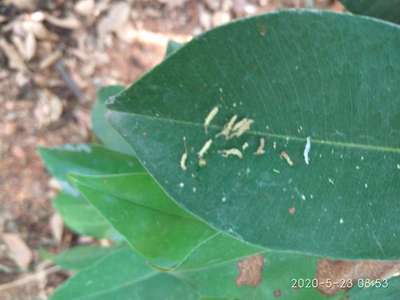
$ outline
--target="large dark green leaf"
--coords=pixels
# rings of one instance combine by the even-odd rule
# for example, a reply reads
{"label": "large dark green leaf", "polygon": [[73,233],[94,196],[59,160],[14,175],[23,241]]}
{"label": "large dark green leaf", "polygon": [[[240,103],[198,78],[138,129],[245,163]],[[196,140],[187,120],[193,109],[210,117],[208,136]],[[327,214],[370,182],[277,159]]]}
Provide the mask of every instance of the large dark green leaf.
{"label": "large dark green leaf", "polygon": [[[216,228],[230,232],[247,241],[277,250],[296,251],[340,258],[366,258],[389,259],[400,257],[400,227],[397,221],[400,209],[397,204],[400,191],[400,86],[397,82],[397,75],[400,70],[400,31],[398,27],[365,18],[325,12],[288,11],[250,18],[215,29],[193,40],[110,102],[111,122],[133,148],[138,158],[172,198]],[[240,137],[229,140],[215,136],[233,115],[250,118],[255,121],[250,131]],[[242,159],[221,157],[218,150],[234,147],[239,148],[246,142],[250,145]],[[198,168],[197,153],[210,137],[215,140],[206,157],[207,167]],[[214,106],[220,108],[206,135],[202,124]],[[267,138],[266,153],[261,156],[253,155],[261,137]],[[310,165],[306,164],[303,155],[307,136],[311,136]],[[187,171],[180,168],[181,155],[185,151],[184,136],[189,157]],[[293,162],[293,167],[279,156],[285,151]]]}
{"label": "large dark green leaf", "polygon": [[[312,278],[314,272],[313,267],[314,259],[300,255],[266,254],[263,278],[258,287],[237,287],[235,281],[238,274],[236,260],[223,262],[219,261],[213,263],[206,267],[198,268],[188,262],[188,266],[182,265],[179,269],[168,272],[161,272],[152,268],[138,255],[128,249],[119,249],[110,255],[89,268],[80,272],[57,290],[51,300],[68,300],[72,299],[89,300],[104,300],[108,299],[129,300],[144,299],[142,300],[177,299],[217,299],[246,300],[250,299],[259,300],[270,300],[277,298],[273,295],[280,292],[282,299],[305,300],[316,300],[328,298],[311,288],[297,289],[291,289],[291,278]],[[204,256],[203,250],[199,247],[193,255],[195,261],[197,256]],[[334,300],[343,299],[341,293],[329,299]]]}
{"label": "large dark green leaf", "polygon": [[96,102],[93,108],[91,113],[92,129],[95,134],[107,148],[124,153],[128,154],[132,154],[132,149],[127,143],[114,128],[112,128],[108,121],[106,117],[107,110],[105,104],[106,100],[122,91],[125,88],[122,86],[117,85],[113,86],[108,86],[100,89],[97,93],[97,97]]}
{"label": "large dark green leaf", "polygon": [[398,23],[400,22],[400,0],[340,0],[347,9],[352,12],[356,14],[365,15],[382,19],[393,22]]}

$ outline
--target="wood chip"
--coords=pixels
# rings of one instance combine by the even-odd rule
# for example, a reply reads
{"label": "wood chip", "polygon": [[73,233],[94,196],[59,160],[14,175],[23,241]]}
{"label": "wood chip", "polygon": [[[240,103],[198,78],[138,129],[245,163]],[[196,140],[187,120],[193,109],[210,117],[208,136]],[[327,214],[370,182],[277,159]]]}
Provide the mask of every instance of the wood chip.
{"label": "wood chip", "polygon": [[9,44],[5,39],[0,39],[0,48],[4,53],[7,57],[8,61],[8,64],[10,68],[19,70],[20,71],[25,71],[28,69],[27,68],[23,60],[19,54],[16,50],[13,45]]}
{"label": "wood chip", "polygon": [[45,17],[46,21],[55,26],[58,27],[65,29],[73,30],[78,29],[81,25],[78,19],[72,16],[71,16],[64,18],[58,18],[53,16],[49,14],[45,14]]}
{"label": "wood chip", "polygon": [[60,50],[56,50],[58,51],[53,52],[49,55],[46,56],[39,64],[39,69],[43,70],[51,66],[56,62],[62,57],[62,53]]}
{"label": "wood chip", "polygon": [[31,251],[24,241],[23,241],[19,235],[15,234],[3,234],[1,237],[3,241],[6,245],[8,249],[10,254],[9,255],[21,269],[27,269],[29,266],[32,260],[33,256]]}
{"label": "wood chip", "polygon": [[93,14],[94,14],[95,2],[94,0],[79,0],[74,6],[74,10],[79,14],[83,16],[89,16]]}

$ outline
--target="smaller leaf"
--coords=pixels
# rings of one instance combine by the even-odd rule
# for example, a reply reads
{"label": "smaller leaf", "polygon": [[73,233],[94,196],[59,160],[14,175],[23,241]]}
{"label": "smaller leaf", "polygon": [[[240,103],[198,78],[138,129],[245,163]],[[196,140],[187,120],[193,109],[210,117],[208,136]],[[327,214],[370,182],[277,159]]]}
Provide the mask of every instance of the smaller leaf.
{"label": "smaller leaf", "polygon": [[184,44],[176,42],[177,41],[172,40],[168,40],[167,48],[166,49],[165,58],[166,58],[181,48]]}
{"label": "smaller leaf", "polygon": [[56,264],[67,270],[79,271],[84,269],[90,266],[104,257],[114,252],[117,248],[116,246],[110,247],[104,247],[89,245],[85,246],[77,246],[73,248],[67,250],[61,253],[56,255],[46,252],[42,252],[42,256],[52,261]]}
{"label": "smaller leaf", "polygon": [[133,154],[133,150],[129,145],[120,135],[115,129],[111,127],[106,117],[107,109],[105,104],[107,99],[117,94],[122,91],[125,87],[118,85],[114,85],[112,86],[108,86],[100,89],[97,94],[97,98],[91,114],[92,126],[93,131],[95,134],[107,148],[123,153],[128,154]]}
{"label": "smaller leaf", "polygon": [[180,299],[191,300],[197,299],[197,296],[190,286],[178,279],[167,274],[158,272],[150,267],[142,257],[136,254],[128,248],[123,248],[115,251],[90,267],[80,272],[69,280],[57,290],[51,299],[54,300],[69,300],[73,299],[86,300],[107,300],[111,299],[126,300],[156,300],[160,299],[175,300]]}
{"label": "smaller leaf", "polygon": [[81,196],[74,196],[68,193],[60,192],[53,202],[54,207],[62,217],[66,225],[72,230],[82,235],[92,236],[96,238],[117,238],[118,236],[105,218],[99,213],[95,207],[94,207]]}

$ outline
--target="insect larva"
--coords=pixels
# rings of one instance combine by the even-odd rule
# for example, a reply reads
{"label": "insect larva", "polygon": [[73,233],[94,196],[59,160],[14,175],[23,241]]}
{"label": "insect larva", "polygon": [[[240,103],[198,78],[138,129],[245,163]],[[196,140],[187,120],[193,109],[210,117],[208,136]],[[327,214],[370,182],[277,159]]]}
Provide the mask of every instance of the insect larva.
{"label": "insect larva", "polygon": [[237,118],[237,115],[234,115],[229,121],[229,122],[225,124],[223,130],[219,133],[218,133],[216,137],[218,137],[222,135],[227,139],[229,136],[235,122]]}
{"label": "insect larva", "polygon": [[198,153],[199,158],[202,158],[207,152],[211,146],[212,142],[213,142],[212,139],[207,140],[206,142]]}
{"label": "insect larva", "polygon": [[283,151],[282,153],[281,151],[280,157],[286,160],[289,165],[291,166],[295,165],[294,164],[290,157],[287,153],[288,152]]}
{"label": "insect larva", "polygon": [[263,155],[265,152],[264,147],[265,149],[265,140],[264,138],[260,138],[260,142],[258,147],[255,153],[253,154],[258,155]]}
{"label": "insect larva", "polygon": [[251,126],[254,121],[252,119],[244,118],[243,119],[234,125],[232,129],[232,133],[228,136],[228,139],[230,139],[234,137],[239,137],[243,134],[250,129]]}
{"label": "insect larva", "polygon": [[187,170],[187,164],[186,166],[187,156],[188,158],[187,152],[184,152],[181,157],[180,164],[181,169],[185,171]]}
{"label": "insect larva", "polygon": [[218,106],[215,107],[210,111],[205,120],[204,123],[205,132],[207,133],[208,126],[209,126],[211,122],[215,117],[217,114],[219,110]]}
{"label": "insect larva", "polygon": [[186,137],[183,137],[183,142],[185,151],[184,152],[181,157],[180,164],[181,169],[185,171],[187,170],[187,166],[186,161],[187,163],[188,153],[186,143]]}
{"label": "insect larva", "polygon": [[307,137],[307,140],[304,151],[304,159],[306,164],[309,165],[310,161],[309,157],[309,153],[311,148],[311,138],[309,137]]}
{"label": "insect larva", "polygon": [[198,153],[199,161],[198,160],[199,166],[205,166],[207,162],[206,161],[203,157],[207,152],[211,146],[212,142],[213,142],[212,139],[210,139],[206,141],[206,142]]}
{"label": "insect larva", "polygon": [[241,159],[243,158],[243,154],[242,153],[239,149],[233,148],[229,149],[228,149],[217,151],[224,157],[235,156]]}

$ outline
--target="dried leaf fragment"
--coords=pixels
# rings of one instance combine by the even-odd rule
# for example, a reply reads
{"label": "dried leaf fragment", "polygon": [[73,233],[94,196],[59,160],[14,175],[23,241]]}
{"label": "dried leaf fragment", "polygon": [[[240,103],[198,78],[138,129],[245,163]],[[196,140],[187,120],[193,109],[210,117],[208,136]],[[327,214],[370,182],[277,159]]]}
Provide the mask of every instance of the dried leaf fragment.
{"label": "dried leaf fragment", "polygon": [[[380,279],[382,280],[389,279],[400,274],[400,261],[375,261],[371,260],[357,261],[350,261],[323,259],[318,262],[316,276],[315,276],[319,284],[318,289],[321,293],[328,295],[333,295],[342,289],[347,289],[346,284],[351,285],[352,282],[359,279],[366,279],[375,280]],[[322,284],[329,281],[338,284]]]}
{"label": "dried leaf fragment", "polygon": [[260,283],[262,279],[262,272],[264,264],[264,257],[261,255],[255,255],[246,258],[238,262],[238,266],[239,274],[237,278],[236,277],[236,282],[237,286],[242,286],[244,285],[256,287]]}
{"label": "dried leaf fragment", "polygon": [[206,134],[207,132],[208,126],[209,126],[211,122],[215,117],[218,113],[219,109],[217,105],[216,107],[213,108],[209,113],[206,118],[204,122],[204,127]]}
{"label": "dried leaf fragment", "polygon": [[232,149],[226,149],[218,151],[223,157],[235,156],[241,159],[243,159],[243,155],[241,151],[240,150],[235,148],[230,148]]}

